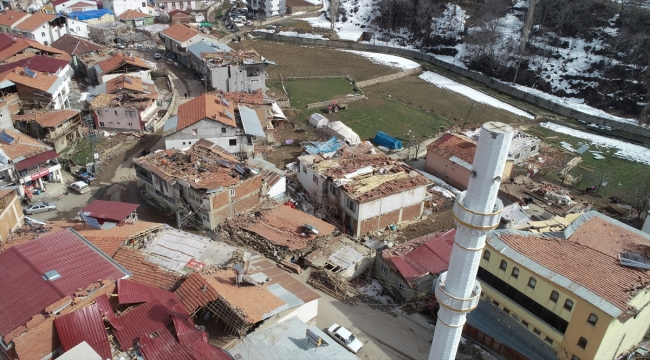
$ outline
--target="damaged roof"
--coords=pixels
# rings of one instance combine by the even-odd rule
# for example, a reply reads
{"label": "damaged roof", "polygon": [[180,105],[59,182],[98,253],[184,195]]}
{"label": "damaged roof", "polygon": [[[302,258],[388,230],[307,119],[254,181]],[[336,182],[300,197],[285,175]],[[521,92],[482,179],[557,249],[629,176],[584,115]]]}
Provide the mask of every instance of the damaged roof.
{"label": "damaged roof", "polygon": [[71,313],[62,316],[54,320],[56,330],[64,352],[66,352],[83,342],[85,342],[104,359],[112,359],[112,353],[107,333],[105,329],[102,314],[97,303],[78,309]]}
{"label": "damaged roof", "polygon": [[[72,230],[68,229],[45,235],[39,238],[12,247],[0,254],[0,288],[4,294],[0,298],[0,334],[4,336],[13,330],[29,321],[34,315],[42,313],[49,306],[74,293],[80,288],[84,288],[100,279],[116,280],[129,277],[130,273],[95,247],[87,240]],[[46,280],[46,273],[53,279]]]}
{"label": "damaged roof", "polygon": [[397,271],[403,276],[406,281],[411,282],[429,274],[436,276],[441,273],[447,270],[453,246],[456,229],[442,233],[438,233],[426,235],[382,252],[382,257],[392,263]]}
{"label": "damaged roof", "polygon": [[8,158],[12,160],[12,162],[16,164],[38,155],[53,150],[53,148],[37,140],[14,129],[8,128],[0,130],[0,131],[4,131],[16,141],[10,144],[0,140],[0,148]]}
{"label": "damaged roof", "polygon": [[114,201],[99,200],[95,200],[87,206],[81,210],[88,216],[101,220],[123,221],[141,205],[138,204]]}
{"label": "damaged roof", "polygon": [[650,285],[650,271],[621,265],[617,255],[626,250],[631,250],[646,257],[650,256],[650,235],[594,211],[590,211],[579,218],[561,232],[538,234],[513,230],[497,230],[488,237],[488,243],[496,250],[542,277],[570,290],[575,294],[615,318],[625,314],[630,308],[629,302],[640,290],[645,289]]}
{"label": "damaged roof", "polygon": [[436,153],[446,158],[456,157],[471,165],[473,162],[477,146],[477,142],[467,137],[457,134],[447,133],[427,146],[427,151]]}
{"label": "damaged roof", "polygon": [[160,151],[134,160],[135,163],[157,175],[165,181],[170,181],[174,179],[184,181],[190,186],[197,189],[216,189],[233,186],[248,178],[250,174],[249,167],[244,163],[237,160],[223,148],[205,139],[200,139],[187,150],[183,151],[175,149]]}
{"label": "damaged roof", "polygon": [[54,127],[75,116],[79,114],[79,110],[58,110],[60,111],[55,111],[34,113],[30,113],[22,115],[15,115],[11,117],[15,121],[35,121],[40,125],[45,128],[50,127]]}
{"label": "damaged roof", "polygon": [[162,269],[158,265],[147,260],[144,254],[136,250],[125,247],[120,247],[113,257],[114,260],[126,268],[132,275],[131,279],[136,282],[165,290],[172,291],[179,287],[183,280],[183,276]]}
{"label": "damaged roof", "polygon": [[143,69],[148,70],[150,69],[149,65],[140,57],[126,55],[124,54],[118,53],[113,56],[96,64],[101,69],[103,74],[105,74],[115,70],[122,66],[127,65],[131,65],[143,68]]}
{"label": "damaged roof", "polygon": [[[243,229],[253,232],[274,244],[287,247],[291,250],[296,250],[306,248],[309,242],[319,236],[326,236],[331,234],[335,230],[334,226],[321,220],[314,216],[284,205],[279,205],[272,209],[260,211],[261,216],[253,219],[251,223],[245,223],[240,225]],[[309,225],[317,229],[318,235],[309,232],[305,232],[304,226]],[[238,219],[234,219],[229,222],[231,224],[237,224]],[[300,235],[304,232],[305,236]]]}
{"label": "damaged roof", "polygon": [[103,49],[103,47],[91,42],[84,39],[79,38],[69,34],[65,34],[60,38],[55,41],[51,44],[52,47],[63,51],[70,55],[78,55],[97,51]]}

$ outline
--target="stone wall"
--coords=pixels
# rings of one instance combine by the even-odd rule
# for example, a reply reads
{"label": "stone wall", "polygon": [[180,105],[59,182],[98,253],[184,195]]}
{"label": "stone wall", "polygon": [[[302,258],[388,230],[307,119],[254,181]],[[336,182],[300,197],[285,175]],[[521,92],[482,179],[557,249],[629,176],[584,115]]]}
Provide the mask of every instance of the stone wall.
{"label": "stone wall", "polygon": [[399,79],[408,76],[421,73],[422,71],[422,67],[418,67],[416,68],[407,70],[396,73],[368,80],[356,82],[356,86],[360,88],[377,84],[391,81]]}
{"label": "stone wall", "polygon": [[408,57],[430,63],[483,84],[501,92],[536,105],[564,116],[600,125],[608,126],[614,129],[650,138],[650,129],[629,123],[624,123],[605,118],[583,113],[518,89],[510,85],[483,74],[456,66],[438,59],[432,55],[413,50],[393,47],[337,40],[326,40],[294,37],[261,32],[254,32],[258,38],[305,45],[334,47],[354,50],[378,52]]}

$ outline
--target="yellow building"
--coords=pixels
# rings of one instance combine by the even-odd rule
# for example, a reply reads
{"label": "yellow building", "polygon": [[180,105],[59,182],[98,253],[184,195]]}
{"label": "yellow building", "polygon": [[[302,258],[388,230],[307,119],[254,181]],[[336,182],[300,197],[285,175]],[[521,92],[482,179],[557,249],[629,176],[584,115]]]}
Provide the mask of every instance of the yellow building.
{"label": "yellow building", "polygon": [[497,230],[488,236],[477,276],[482,284],[482,299],[499,307],[557,350],[557,357],[562,360],[612,359],[635,346],[647,335],[650,324],[650,271],[637,267],[622,265],[619,256],[626,251],[645,256],[645,264],[650,253],[650,235],[637,230],[597,212],[592,211],[581,216],[563,231],[540,234],[513,230]]}

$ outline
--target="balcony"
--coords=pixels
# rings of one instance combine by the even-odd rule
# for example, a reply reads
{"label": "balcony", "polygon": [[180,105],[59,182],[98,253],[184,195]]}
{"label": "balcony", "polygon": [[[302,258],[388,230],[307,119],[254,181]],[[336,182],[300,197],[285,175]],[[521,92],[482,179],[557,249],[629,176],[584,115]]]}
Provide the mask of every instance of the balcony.
{"label": "balcony", "polygon": [[61,137],[66,135],[73,131],[77,130],[81,123],[81,118],[76,114],[75,118],[69,119],[63,123],[53,128],[48,128],[52,130],[47,131],[45,135],[43,136],[43,140],[48,141],[54,141]]}

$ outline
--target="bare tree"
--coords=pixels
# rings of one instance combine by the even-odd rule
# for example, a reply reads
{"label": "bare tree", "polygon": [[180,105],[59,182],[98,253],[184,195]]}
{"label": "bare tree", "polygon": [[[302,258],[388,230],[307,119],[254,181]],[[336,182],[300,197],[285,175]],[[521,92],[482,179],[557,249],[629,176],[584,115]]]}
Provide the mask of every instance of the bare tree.
{"label": "bare tree", "polygon": [[612,170],[604,168],[599,168],[594,172],[592,176],[592,180],[595,182],[594,186],[597,193],[608,184],[609,180],[611,179],[613,174]]}
{"label": "bare tree", "polygon": [[637,220],[641,220],[642,214],[646,212],[650,205],[650,175],[646,175],[648,176],[643,177],[637,181],[637,185],[630,191],[627,192],[626,200],[637,212]]}

